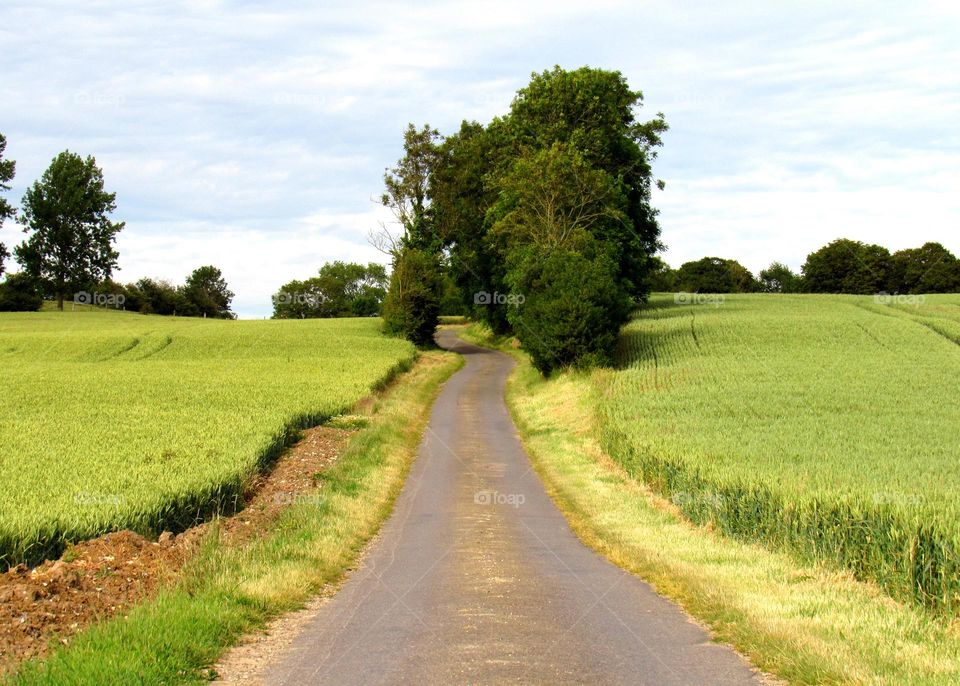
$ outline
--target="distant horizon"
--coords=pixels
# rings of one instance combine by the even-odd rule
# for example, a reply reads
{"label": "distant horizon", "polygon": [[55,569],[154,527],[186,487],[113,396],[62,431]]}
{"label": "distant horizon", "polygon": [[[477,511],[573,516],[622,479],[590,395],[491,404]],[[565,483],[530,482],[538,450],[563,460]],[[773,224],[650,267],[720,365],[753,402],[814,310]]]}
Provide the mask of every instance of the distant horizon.
{"label": "distant horizon", "polygon": [[[4,79],[6,158],[17,161],[17,174],[5,198],[18,206],[25,190],[63,149],[96,157],[127,227],[118,237],[121,283],[152,276],[180,283],[196,266],[216,264],[235,293],[234,310],[245,320],[271,315],[270,295],[290,279],[310,277],[327,261],[387,262],[365,239],[389,213],[377,204],[383,170],[399,158],[405,124],[428,122],[449,135],[464,117],[485,123],[508,110],[514,93],[537,71],[586,65],[619,70],[645,98],[639,121],[663,111],[670,126],[653,172],[668,185],[653,195],[667,248],[660,256],[673,267],[708,255],[738,260],[755,274],[776,260],[798,270],[807,254],[842,236],[898,250],[933,241],[960,255],[960,50],[954,29],[960,8],[936,1],[919,5],[814,3],[797,10],[740,3],[732,6],[638,7],[627,2],[499,4],[483,11],[464,3],[404,8],[382,3],[346,4],[314,11],[260,10],[243,2],[76,9],[54,3],[13,1],[0,8],[7,55]],[[18,223],[6,221],[0,239],[10,250],[25,237]]]}

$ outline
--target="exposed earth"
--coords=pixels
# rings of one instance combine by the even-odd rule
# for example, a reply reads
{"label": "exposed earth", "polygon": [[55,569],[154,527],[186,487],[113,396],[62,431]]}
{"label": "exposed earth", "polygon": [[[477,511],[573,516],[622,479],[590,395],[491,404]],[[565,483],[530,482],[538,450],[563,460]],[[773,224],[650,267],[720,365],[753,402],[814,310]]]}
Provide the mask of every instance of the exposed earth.
{"label": "exposed earth", "polygon": [[317,487],[314,476],[336,458],[352,431],[329,427],[318,427],[305,431],[303,439],[280,458],[270,472],[260,476],[250,484],[244,508],[237,514],[195,527],[178,535],[166,531],[155,542],[131,531],[119,531],[69,547],[59,560],[46,562],[32,569],[20,565],[0,574],[0,674],[9,670],[22,660],[45,654],[57,641],[67,644],[76,632],[95,621],[110,617],[149,597],[165,583],[172,583],[206,535],[219,535],[222,542],[229,545],[241,545],[279,515],[297,494]]}

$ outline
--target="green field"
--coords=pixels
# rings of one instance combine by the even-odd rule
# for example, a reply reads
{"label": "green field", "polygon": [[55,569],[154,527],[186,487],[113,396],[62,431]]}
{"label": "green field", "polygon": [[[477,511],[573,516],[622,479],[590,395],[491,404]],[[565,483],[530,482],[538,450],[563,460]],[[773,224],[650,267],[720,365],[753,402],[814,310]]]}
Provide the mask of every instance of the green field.
{"label": "green field", "polygon": [[700,304],[676,304],[673,295],[655,297],[626,328],[621,340],[621,368],[594,374],[596,401],[604,446],[633,474],[670,498],[693,521],[712,524],[729,535],[788,548],[808,558],[836,563],[882,585],[892,595],[956,613],[960,606],[960,364],[960,295],[926,296],[920,303],[852,296],[731,295],[719,300],[701,298]]}
{"label": "green field", "polygon": [[232,508],[250,476],[278,455],[299,430],[345,410],[415,355],[411,344],[379,334],[380,319],[281,321],[231,321],[156,317],[86,309],[77,312],[3,313],[0,318],[0,566],[57,554],[65,543],[125,527],[145,532],[186,527],[216,510]]}

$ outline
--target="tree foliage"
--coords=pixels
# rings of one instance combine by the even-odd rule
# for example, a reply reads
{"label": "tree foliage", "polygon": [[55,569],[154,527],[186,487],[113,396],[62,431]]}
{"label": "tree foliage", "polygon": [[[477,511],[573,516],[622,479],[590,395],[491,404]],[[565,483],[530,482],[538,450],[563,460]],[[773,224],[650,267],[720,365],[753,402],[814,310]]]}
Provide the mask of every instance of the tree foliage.
{"label": "tree foliage", "polygon": [[430,345],[439,320],[439,305],[442,295],[441,260],[442,240],[436,227],[432,206],[430,179],[437,166],[440,155],[439,132],[425,124],[420,130],[410,123],[404,135],[404,154],[393,168],[387,170],[384,176],[385,191],[380,200],[391,210],[403,233],[396,238],[385,227],[374,240],[375,246],[391,256],[392,266],[390,285],[382,307],[385,327],[389,333],[402,336],[418,345]]}
{"label": "tree foliage", "polygon": [[647,272],[645,286],[645,292],[672,292],[676,290],[677,286],[677,271],[673,269],[664,261],[660,257],[651,256]]}
{"label": "tree foliage", "polygon": [[514,332],[537,369],[546,374],[559,367],[609,363],[612,356],[618,333],[632,306],[631,299],[619,281],[616,261],[602,250],[602,244],[595,244],[583,251],[560,247],[548,248],[531,244],[514,254],[507,281],[515,293],[525,294],[520,305],[508,305],[507,315]]}
{"label": "tree foliage", "polygon": [[[15,176],[15,162],[4,158],[7,142],[4,135],[0,133],[0,191],[4,192],[9,191],[11,187],[9,184]],[[0,196],[0,229],[5,220],[13,217],[15,213],[14,209],[4,197]],[[9,253],[4,244],[0,242],[0,276],[3,275],[5,268],[5,260],[9,257]]]}
{"label": "tree foliage", "polygon": [[742,265],[738,261],[714,257],[705,257],[701,259],[685,263],[677,270],[676,277],[677,288],[682,291],[705,293],[742,293],[754,291],[755,282],[752,274]]}
{"label": "tree foliage", "polygon": [[886,290],[888,283],[888,273],[890,254],[886,248],[847,239],[838,239],[810,254],[802,268],[805,287],[810,292],[823,293],[875,294]]}
{"label": "tree foliage", "polygon": [[273,317],[278,319],[374,316],[379,314],[388,284],[388,279],[385,267],[374,262],[366,265],[337,261],[321,266],[317,276],[304,280],[294,280],[284,285],[273,297],[274,307]]}
{"label": "tree foliage", "polygon": [[111,221],[109,215],[116,209],[115,194],[105,191],[103,175],[92,155],[84,159],[77,154],[66,151],[56,156],[41,178],[28,189],[23,198],[20,220],[29,238],[15,249],[16,258],[27,273],[41,284],[46,294],[56,296],[60,310],[67,292],[83,290],[109,277],[116,266],[118,255],[113,248],[113,240],[125,224]]}
{"label": "tree foliage", "polygon": [[489,212],[492,219],[491,230],[496,241],[508,251],[530,244],[545,253],[553,249],[570,249],[589,237],[616,233],[606,225],[621,225],[627,220],[624,211],[625,200],[613,179],[604,171],[591,167],[577,150],[567,144],[555,143],[547,149],[528,152],[520,156],[501,180],[499,197]]}
{"label": "tree foliage", "polygon": [[[530,83],[518,92],[509,113],[486,126],[464,121],[459,131],[442,141],[429,185],[432,224],[449,252],[450,270],[473,316],[485,320],[497,332],[522,334],[525,347],[541,346],[536,359],[542,371],[588,359],[602,359],[623,318],[621,303],[641,300],[649,290],[653,255],[660,249],[657,213],[650,202],[653,187],[652,164],[666,127],[662,114],[647,122],[636,120],[643,95],[630,89],[621,73],[588,68],[566,71],[558,67],[532,76]],[[560,289],[568,298],[571,292],[560,280],[573,277],[572,263],[604,277],[597,290],[583,305],[607,308],[604,316],[590,320],[601,327],[592,333],[602,343],[594,347],[583,345],[582,328],[564,314],[566,305],[543,291]],[[549,264],[548,278],[539,277],[541,265]],[[527,320],[530,329],[524,334],[517,327]],[[529,331],[538,330],[539,344]]]}
{"label": "tree foliage", "polygon": [[28,275],[22,272],[10,274],[0,285],[0,311],[38,311],[42,305],[43,297],[35,281]]}
{"label": "tree foliage", "polygon": [[777,293],[798,293],[803,291],[803,283],[801,277],[784,264],[779,262],[773,262],[770,266],[758,273],[758,287],[762,292]]}
{"label": "tree foliage", "polygon": [[213,318],[230,319],[236,317],[230,309],[234,293],[230,291],[220,269],[210,265],[196,268],[187,279],[182,292],[190,306],[190,311],[183,314]]}
{"label": "tree foliage", "polygon": [[411,122],[404,133],[404,154],[392,169],[386,170],[384,176],[385,190],[381,197],[381,203],[390,209],[403,231],[401,240],[403,245],[421,250],[438,251],[441,245],[433,223],[430,209],[429,180],[439,155],[438,144],[440,133],[426,124],[419,130]]}
{"label": "tree foliage", "polygon": [[434,334],[439,323],[440,301],[443,287],[440,260],[434,252],[407,246],[400,249],[394,260],[389,289],[383,304],[383,315],[386,332],[399,335],[419,346],[428,346],[432,344]]}
{"label": "tree foliage", "polygon": [[960,261],[940,243],[929,242],[918,248],[901,250],[896,252],[890,257],[888,271],[888,292],[908,294],[960,292]]}

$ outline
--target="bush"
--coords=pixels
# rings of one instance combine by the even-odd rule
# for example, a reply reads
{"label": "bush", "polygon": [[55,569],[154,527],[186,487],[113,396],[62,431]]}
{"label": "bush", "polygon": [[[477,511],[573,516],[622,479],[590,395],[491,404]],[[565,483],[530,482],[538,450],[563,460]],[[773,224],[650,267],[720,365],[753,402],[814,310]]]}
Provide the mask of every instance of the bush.
{"label": "bush", "polygon": [[620,327],[626,320],[632,305],[627,288],[617,280],[618,265],[608,254],[558,249],[546,252],[541,249],[529,248],[516,257],[507,278],[512,290],[507,316],[524,349],[530,354],[534,365],[541,373],[548,374],[554,369],[567,366],[585,366],[608,363],[612,355]]}
{"label": "bush", "polygon": [[439,321],[440,301],[442,287],[441,268],[438,257],[428,252],[413,248],[403,248],[395,258],[388,292],[383,304],[383,317],[386,331],[391,334],[401,336],[419,346],[427,346],[433,344],[433,337]]}
{"label": "bush", "polygon": [[8,275],[5,281],[0,284],[0,311],[38,311],[42,305],[43,300],[36,282],[25,273],[15,273]]}
{"label": "bush", "polygon": [[707,293],[740,293],[753,292],[756,283],[751,273],[737,261],[714,257],[706,257],[699,260],[685,263],[676,271],[676,285],[681,291]]}

